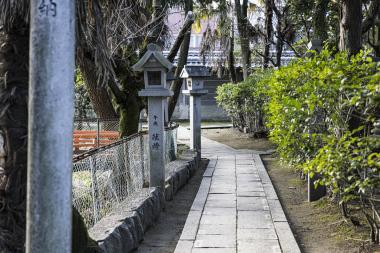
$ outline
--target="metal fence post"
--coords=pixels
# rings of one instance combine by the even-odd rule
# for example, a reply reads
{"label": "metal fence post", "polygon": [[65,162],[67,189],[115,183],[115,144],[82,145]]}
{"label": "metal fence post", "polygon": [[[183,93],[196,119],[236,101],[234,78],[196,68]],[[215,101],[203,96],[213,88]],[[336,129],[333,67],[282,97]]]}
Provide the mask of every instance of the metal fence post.
{"label": "metal fence post", "polygon": [[75,40],[75,1],[69,0],[30,0],[30,67],[28,149],[28,162],[26,244],[26,253],[33,253],[48,252],[63,253],[71,252],[72,238],[72,152],[74,105]]}
{"label": "metal fence post", "polygon": [[143,188],[145,184],[145,157],[144,152],[145,154],[144,141],[144,136],[142,133],[140,136],[140,151],[141,163],[141,167],[143,183]]}
{"label": "metal fence post", "polygon": [[176,157],[177,159],[178,149],[177,143],[178,129],[178,124],[175,129],[174,142],[174,148]]}
{"label": "metal fence post", "polygon": [[129,141],[127,140],[124,144],[124,150],[125,166],[126,180],[127,188],[127,192],[129,196],[133,192],[133,188],[131,174],[130,168],[131,169],[130,163],[130,159],[129,154],[130,154],[129,149]]}
{"label": "metal fence post", "polygon": [[99,221],[100,213],[101,205],[100,207],[99,196],[99,192],[97,180],[96,171],[97,171],[96,166],[96,159],[93,159],[93,156],[90,156],[89,158],[91,175],[92,188],[91,186],[92,192],[93,203],[94,219],[94,223],[98,222]]}
{"label": "metal fence post", "polygon": [[97,147],[101,146],[100,145],[100,121],[98,117],[97,119]]}
{"label": "metal fence post", "polygon": [[171,131],[171,148],[172,156],[172,160],[176,160],[177,156],[176,149],[176,128],[173,128]]}

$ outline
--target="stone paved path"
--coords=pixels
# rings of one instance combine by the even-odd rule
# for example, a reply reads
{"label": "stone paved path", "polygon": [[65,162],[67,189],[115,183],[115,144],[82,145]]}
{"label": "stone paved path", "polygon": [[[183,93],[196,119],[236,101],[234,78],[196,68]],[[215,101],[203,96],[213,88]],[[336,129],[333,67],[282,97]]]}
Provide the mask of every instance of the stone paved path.
{"label": "stone paved path", "polygon": [[[299,253],[300,251],[286,218],[273,186],[259,155],[253,151],[239,151],[206,138],[202,138],[202,157],[210,158],[210,162],[188,216],[179,241],[176,247],[175,253],[265,253],[284,252]],[[186,142],[187,133],[182,129],[179,134],[179,138]]]}

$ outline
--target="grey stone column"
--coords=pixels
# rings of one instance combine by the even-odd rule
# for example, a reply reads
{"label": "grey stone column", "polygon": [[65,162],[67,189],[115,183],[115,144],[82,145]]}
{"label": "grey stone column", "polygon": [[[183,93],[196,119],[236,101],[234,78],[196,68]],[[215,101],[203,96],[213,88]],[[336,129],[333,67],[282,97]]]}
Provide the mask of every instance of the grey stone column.
{"label": "grey stone column", "polygon": [[190,96],[190,127],[191,133],[190,144],[190,148],[196,150],[200,151],[201,149],[201,104],[200,97],[198,96]]}
{"label": "grey stone column", "polygon": [[26,252],[40,253],[45,252],[60,252],[64,253],[71,252],[72,214],[72,194],[71,190],[72,170],[72,149],[74,106],[75,35],[75,1],[69,0],[31,0],[30,37],[30,79],[29,102],[28,171],[26,243]]}
{"label": "grey stone column", "polygon": [[196,151],[197,151],[197,159],[200,160],[201,158],[201,117],[202,119],[201,112],[201,96],[206,94],[209,92],[206,90],[183,90],[183,94],[190,96],[190,148]]}
{"label": "grey stone column", "polygon": [[161,189],[164,189],[165,181],[165,153],[164,130],[164,99],[167,98],[157,97],[148,97],[148,109],[149,117],[148,121],[149,125],[149,149],[150,179],[150,186],[157,187],[161,187]]}
{"label": "grey stone column", "polygon": [[149,160],[150,182],[150,187],[160,187],[164,192],[165,186],[165,154],[164,123],[164,101],[168,97],[173,95],[172,92],[167,89],[161,88],[163,89],[146,89],[139,92],[139,96],[148,97],[148,113],[149,137],[148,141],[149,151]]}

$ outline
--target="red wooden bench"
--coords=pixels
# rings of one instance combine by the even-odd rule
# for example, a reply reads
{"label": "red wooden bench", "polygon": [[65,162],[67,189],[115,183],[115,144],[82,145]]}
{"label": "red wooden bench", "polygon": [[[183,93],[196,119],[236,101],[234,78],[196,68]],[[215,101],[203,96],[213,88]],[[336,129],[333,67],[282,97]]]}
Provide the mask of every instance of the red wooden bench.
{"label": "red wooden bench", "polygon": [[74,133],[73,140],[73,144],[74,150],[75,152],[83,150],[86,150],[98,147],[98,145],[100,146],[104,146],[112,143],[118,140],[119,140],[119,133],[116,131],[100,131],[99,134],[99,141],[97,140],[98,136],[98,135],[97,131],[93,130],[75,130]]}

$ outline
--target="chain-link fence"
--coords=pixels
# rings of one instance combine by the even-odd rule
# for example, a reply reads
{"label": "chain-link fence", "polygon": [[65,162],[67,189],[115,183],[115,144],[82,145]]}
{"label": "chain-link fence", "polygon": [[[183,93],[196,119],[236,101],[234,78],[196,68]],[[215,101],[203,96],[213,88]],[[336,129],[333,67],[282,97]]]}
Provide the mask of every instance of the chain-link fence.
{"label": "chain-link fence", "polygon": [[[79,154],[87,151],[91,149],[96,148],[110,144],[120,139],[119,136],[119,119],[109,119],[89,118],[84,119],[74,119],[74,153]],[[139,131],[146,129],[146,122],[139,122]]]}
{"label": "chain-link fence", "polygon": [[97,130],[102,131],[118,131],[119,125],[119,120],[117,119],[105,119],[93,118],[90,118],[86,119],[75,119],[74,122],[74,128],[75,130],[84,131],[90,130],[97,131]]}
{"label": "chain-link fence", "polygon": [[[99,220],[110,212],[114,206],[140,190],[145,186],[148,186],[149,179],[148,156],[148,136],[146,131],[123,139],[106,146],[91,150],[74,158],[73,173],[73,203],[83,217],[88,227],[92,227]],[[165,129],[165,151],[166,163],[176,159],[177,147],[177,124]]]}

